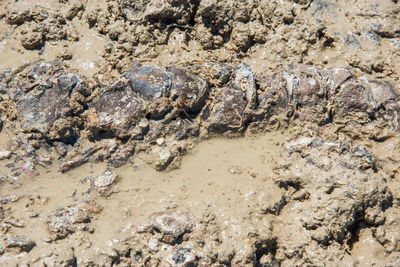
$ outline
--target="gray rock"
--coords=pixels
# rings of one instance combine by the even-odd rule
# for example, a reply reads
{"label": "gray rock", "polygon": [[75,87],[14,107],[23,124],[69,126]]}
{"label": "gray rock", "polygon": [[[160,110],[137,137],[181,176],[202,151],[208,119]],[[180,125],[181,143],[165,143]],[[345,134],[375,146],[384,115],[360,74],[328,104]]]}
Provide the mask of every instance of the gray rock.
{"label": "gray rock", "polygon": [[14,236],[7,235],[6,238],[6,247],[9,248],[17,248],[22,252],[27,252],[31,251],[34,246],[36,246],[36,243],[27,237],[26,236],[16,235],[12,235]]}
{"label": "gray rock", "polygon": [[[169,236],[173,238],[168,240],[169,243],[173,243],[180,237],[184,234],[191,231],[194,226],[194,221],[192,216],[190,212],[186,210],[182,209],[176,210],[169,210],[157,212],[150,216],[149,221],[149,225],[154,229],[161,232],[165,236]],[[168,239],[164,239],[165,242]]]}

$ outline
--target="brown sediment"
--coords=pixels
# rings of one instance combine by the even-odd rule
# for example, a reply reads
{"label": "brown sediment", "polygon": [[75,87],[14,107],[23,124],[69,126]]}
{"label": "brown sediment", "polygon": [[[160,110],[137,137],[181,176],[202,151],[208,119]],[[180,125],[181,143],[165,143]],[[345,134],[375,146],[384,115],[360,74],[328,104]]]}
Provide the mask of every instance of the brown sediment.
{"label": "brown sediment", "polygon": [[306,265],[395,266],[399,264],[398,228],[399,210],[399,82],[399,7],[396,1],[254,1],[150,1],[4,1],[0,2],[0,220],[3,237],[0,241],[0,265],[109,266],[301,266]]}

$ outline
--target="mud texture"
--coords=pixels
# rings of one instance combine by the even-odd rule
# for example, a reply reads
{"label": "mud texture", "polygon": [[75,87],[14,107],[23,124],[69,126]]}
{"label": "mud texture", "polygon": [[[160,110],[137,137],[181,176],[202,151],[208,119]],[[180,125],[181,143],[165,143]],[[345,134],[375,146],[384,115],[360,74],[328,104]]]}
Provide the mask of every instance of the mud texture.
{"label": "mud texture", "polygon": [[5,265],[58,266],[399,266],[398,228],[400,197],[399,174],[400,90],[399,85],[400,7],[397,1],[233,1],[229,0],[51,1],[0,1],[0,224],[0,262]]}

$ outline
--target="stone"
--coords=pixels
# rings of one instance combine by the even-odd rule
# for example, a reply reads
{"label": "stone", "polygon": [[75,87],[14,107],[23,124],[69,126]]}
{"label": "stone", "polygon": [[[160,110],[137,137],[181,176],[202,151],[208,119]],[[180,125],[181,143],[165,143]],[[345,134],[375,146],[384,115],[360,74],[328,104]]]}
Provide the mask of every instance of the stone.
{"label": "stone", "polygon": [[191,214],[188,210],[180,209],[175,210],[169,210],[157,212],[153,214],[149,217],[149,225],[155,230],[160,231],[164,235],[171,236],[172,238],[170,241],[173,243],[184,234],[191,231],[194,226],[194,222],[193,218]]}
{"label": "stone", "polygon": [[203,111],[202,118],[207,120],[207,127],[209,132],[224,132],[229,130],[238,131],[245,125],[248,119],[246,115],[250,114],[250,110],[255,109],[257,98],[255,79],[249,67],[244,64],[240,64],[234,71],[232,75],[232,79],[228,86],[221,88],[217,88],[215,93],[216,97],[215,103],[206,107]]}
{"label": "stone", "polygon": [[[44,135],[53,136],[52,140],[59,139],[65,143],[73,142],[76,137],[76,133],[79,119],[73,116],[76,108],[72,103],[71,96],[80,92],[76,89],[84,87],[83,83],[79,76],[66,72],[63,65],[58,61],[52,61],[36,65],[31,68],[28,78],[23,86],[24,92],[19,92],[16,98],[16,105],[18,117],[20,119],[22,129],[26,132],[38,132]],[[73,75],[74,79],[62,80],[63,75]],[[57,77],[58,81],[54,81]]]}
{"label": "stone", "polygon": [[161,171],[165,170],[175,157],[174,153],[171,151],[169,147],[162,147],[156,146],[152,151],[153,160],[152,164],[155,170],[160,171]]}
{"label": "stone", "polygon": [[171,93],[171,97],[178,107],[183,109],[186,112],[195,112],[201,109],[205,102],[208,97],[209,89],[207,80],[197,76],[197,77],[184,70],[171,67],[166,69],[171,73],[172,81]]}
{"label": "stone", "polygon": [[109,170],[107,170],[101,175],[95,178],[94,179],[92,185],[93,188],[101,195],[107,195],[112,185],[115,184],[116,180],[117,180],[118,176]]}
{"label": "stone", "polygon": [[50,215],[48,218],[48,228],[49,232],[53,235],[54,240],[62,239],[66,237],[70,234],[74,232],[76,228],[75,228],[74,224],[86,223],[90,222],[90,212],[86,208],[78,207],[72,207],[68,208],[63,208],[56,210],[54,214]]}
{"label": "stone", "polygon": [[6,247],[9,248],[17,248],[22,252],[28,252],[32,250],[32,248],[36,246],[36,243],[27,237],[26,236],[18,235],[12,235],[14,236],[7,235],[6,238]]}
{"label": "stone", "polygon": [[368,85],[359,80],[345,82],[342,86],[341,86],[336,96],[335,114],[339,115],[347,115],[356,112],[371,113],[373,106],[374,101],[372,91]]}
{"label": "stone", "polygon": [[2,160],[10,158],[12,155],[12,151],[8,151],[7,150],[3,151],[0,151],[0,160]]}

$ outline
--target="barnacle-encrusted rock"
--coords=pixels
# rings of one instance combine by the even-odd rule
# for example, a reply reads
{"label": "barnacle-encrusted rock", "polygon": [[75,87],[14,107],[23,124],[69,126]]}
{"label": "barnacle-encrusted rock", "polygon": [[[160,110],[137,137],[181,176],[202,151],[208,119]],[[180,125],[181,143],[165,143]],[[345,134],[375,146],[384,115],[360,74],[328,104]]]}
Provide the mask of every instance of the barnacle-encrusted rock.
{"label": "barnacle-encrusted rock", "polygon": [[207,80],[197,76],[191,74],[185,70],[172,67],[167,69],[170,74],[172,78],[171,97],[177,104],[181,108],[182,108],[187,112],[193,112],[197,111],[202,108],[208,96],[208,84]]}
{"label": "barnacle-encrusted rock", "polygon": [[256,105],[256,86],[254,77],[248,65],[241,64],[234,70],[231,82],[226,87],[215,89],[215,103],[209,105],[203,114],[204,119],[208,119],[207,128],[212,132],[223,132],[229,130],[237,130],[244,126],[247,119],[248,109],[253,109]]}
{"label": "barnacle-encrusted rock", "polygon": [[171,240],[166,238],[164,240],[170,243],[173,243],[180,237],[185,233],[190,232],[194,226],[194,221],[192,216],[190,212],[186,210],[182,209],[175,210],[169,210],[157,212],[150,216],[149,220],[149,224],[152,228],[161,232],[165,236],[171,237]]}
{"label": "barnacle-encrusted rock", "polygon": [[92,214],[100,212],[103,208],[96,203],[97,202],[93,201],[84,201],[76,202],[69,207],[57,209],[55,212],[48,217],[48,229],[52,236],[52,239],[56,240],[65,238],[70,234],[76,231],[76,230],[80,224],[86,225],[84,224],[90,223],[90,219]]}
{"label": "barnacle-encrusted rock", "polygon": [[[322,125],[345,119],[353,124],[363,124],[388,125],[394,130],[400,130],[400,113],[399,97],[393,84],[385,80],[370,80],[365,77],[356,78],[347,68],[319,69],[313,66],[301,64],[293,64],[277,70],[273,75],[260,74],[255,78],[248,64],[240,64],[234,68],[228,65],[207,63],[185,69],[173,67],[161,68],[136,63],[112,85],[97,89],[92,94],[80,76],[66,70],[64,65],[57,61],[34,65],[20,83],[12,82],[11,98],[16,104],[17,114],[24,132],[34,132],[51,142],[59,142],[72,145],[84,142],[80,138],[84,132],[88,136],[90,141],[116,137],[128,147],[121,153],[110,153],[106,157],[99,155],[101,160],[107,159],[112,166],[118,166],[124,162],[133,154],[136,146],[139,150],[148,149],[158,138],[169,136],[177,140],[208,134],[243,131],[250,123],[267,121],[274,116],[284,115],[288,121],[292,118]],[[68,157],[60,166],[60,171],[66,171],[90,160],[99,148],[91,153],[77,153],[75,157]],[[179,153],[170,153],[158,151],[154,167],[158,170],[165,170]]]}
{"label": "barnacle-encrusted rock", "polygon": [[81,92],[85,91],[85,86],[83,81],[78,75],[66,71],[63,65],[58,60],[39,64],[32,67],[28,75],[16,97],[16,106],[22,129],[27,132],[39,132],[45,137],[52,140],[59,140],[67,142],[75,138],[78,134],[80,122],[80,118],[77,116],[82,109],[81,104],[78,100],[80,98]]}

